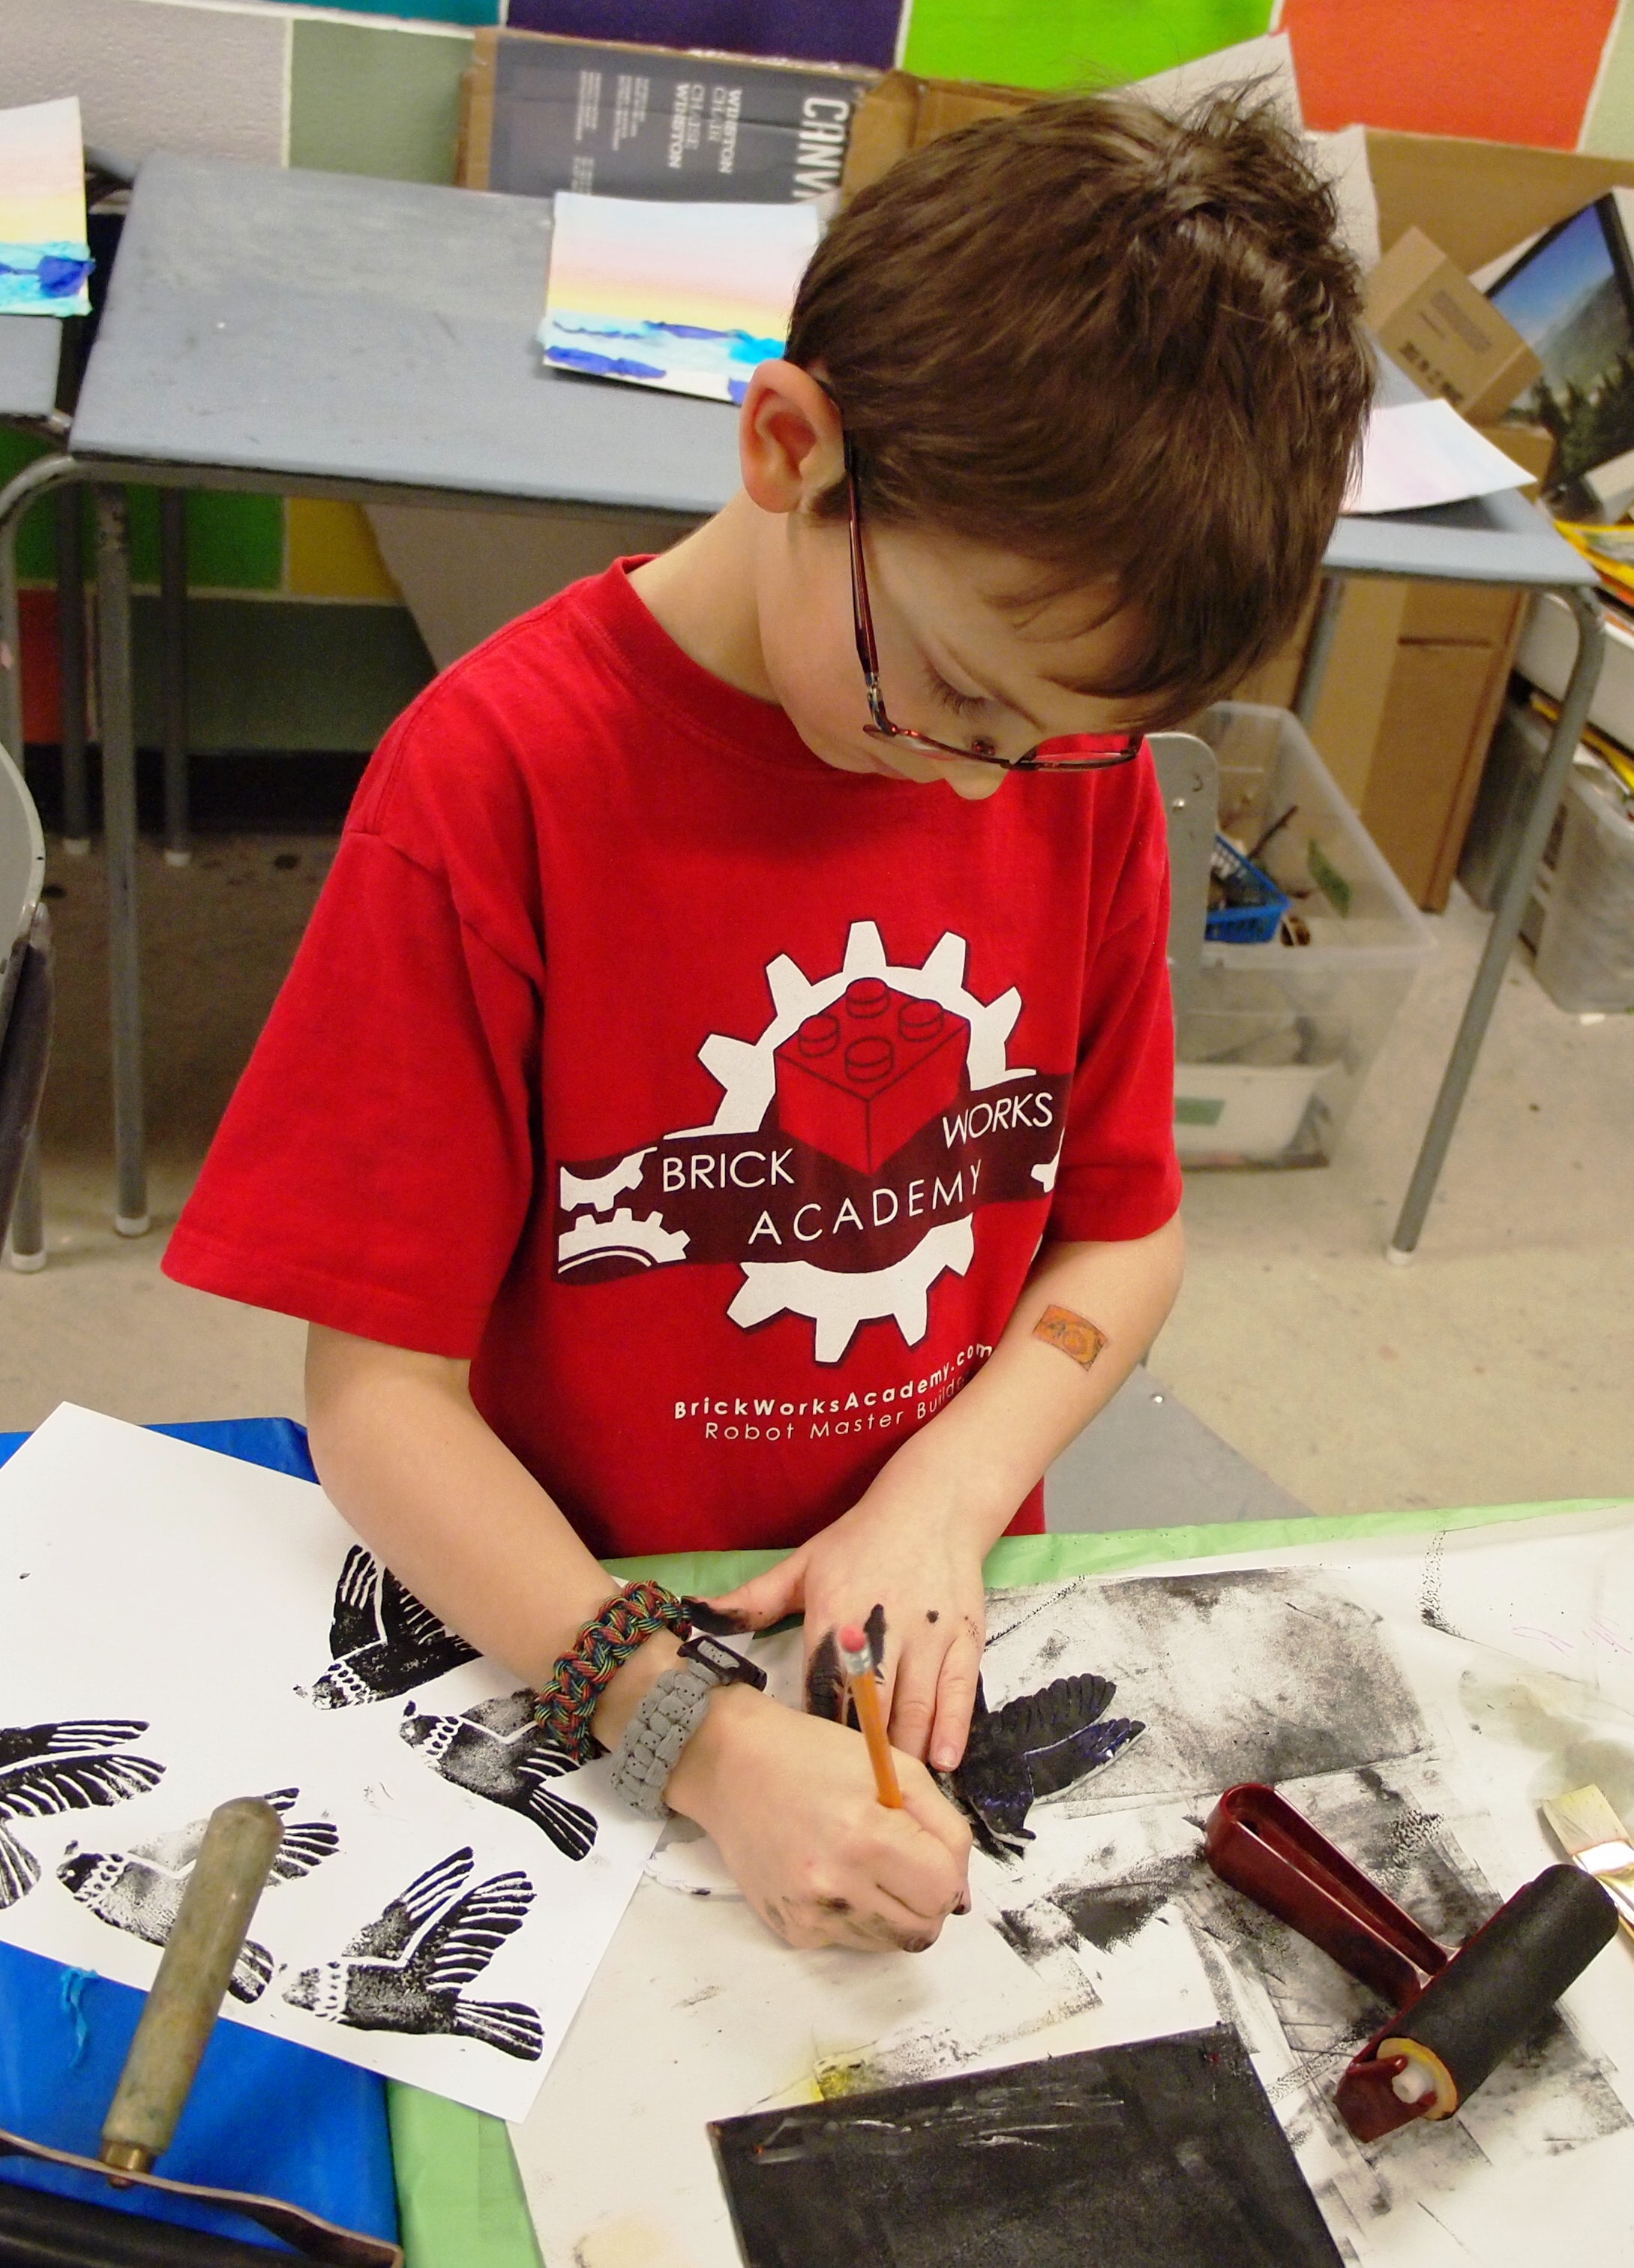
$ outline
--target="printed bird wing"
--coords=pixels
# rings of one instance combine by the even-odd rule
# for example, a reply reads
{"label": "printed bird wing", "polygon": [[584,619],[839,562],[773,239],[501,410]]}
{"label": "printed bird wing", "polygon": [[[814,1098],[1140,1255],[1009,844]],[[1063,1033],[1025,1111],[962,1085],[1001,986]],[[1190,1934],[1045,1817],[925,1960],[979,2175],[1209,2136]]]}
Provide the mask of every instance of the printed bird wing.
{"label": "printed bird wing", "polygon": [[981,1738],[984,1744],[1000,1743],[1016,1751],[1028,1753],[1048,1748],[1083,1729],[1102,1715],[1116,1690],[1114,1682],[1089,1672],[1056,1681],[1035,1691],[1012,1699],[983,1720]]}
{"label": "printed bird wing", "polygon": [[1083,1727],[1046,1747],[1029,1751],[1025,1760],[1033,1794],[1040,1799],[1063,1791],[1109,1763],[1146,1729],[1143,1721],[1122,1719],[1105,1719]]}
{"label": "printed bird wing", "polygon": [[474,1866],[474,1852],[468,1846],[449,1855],[419,1876],[371,1923],[342,1948],[342,1955],[386,1960],[400,1959],[419,1932],[458,1895]]}
{"label": "printed bird wing", "polygon": [[457,1990],[481,1975],[504,1940],[523,1925],[535,1896],[527,1876],[515,1869],[479,1884],[429,1931],[417,1954],[416,1965],[425,1963],[429,1985],[432,1991]]}
{"label": "printed bird wing", "polygon": [[507,1740],[532,1727],[536,1722],[534,1694],[526,1688],[514,1692],[490,1699],[462,1712],[463,1719],[501,1740]]}
{"label": "printed bird wing", "polygon": [[274,1964],[270,1955],[256,1942],[247,1940],[240,1948],[229,1978],[228,1990],[233,1998],[242,2003],[252,2004],[261,1997],[273,1978]]}
{"label": "printed bird wing", "polygon": [[[416,1653],[451,1645],[465,1648],[465,1642],[453,1634],[427,1606],[408,1591],[388,1569],[384,1575],[380,1593],[379,1616],[382,1636],[389,1645],[402,1639]],[[461,1659],[475,1659],[475,1648],[467,1648]]]}
{"label": "printed bird wing", "polygon": [[357,1544],[349,1549],[335,1593],[329,1641],[332,1658],[337,1660],[383,1636],[376,1602],[380,1572],[379,1564],[364,1546]]}
{"label": "printed bird wing", "polygon": [[148,1792],[163,1777],[165,1767],[142,1756],[123,1756],[48,1757],[0,1771],[0,1818],[42,1817],[71,1809],[109,1804]]}
{"label": "printed bird wing", "polygon": [[136,1737],[148,1729],[148,1720],[81,1719],[0,1729],[0,1769],[28,1757],[63,1753],[99,1751]]}
{"label": "printed bird wing", "polygon": [[0,1827],[0,1911],[5,1910],[24,1897],[40,1878],[40,1867],[34,1856],[4,1829]]}
{"label": "printed bird wing", "polygon": [[578,1761],[540,1727],[535,1725],[536,1738],[515,1761],[515,1768],[520,1773],[535,1779],[560,1777],[578,1769]]}
{"label": "printed bird wing", "polygon": [[304,1878],[339,1847],[340,1830],[327,1819],[287,1825],[268,1877],[270,1885]]}

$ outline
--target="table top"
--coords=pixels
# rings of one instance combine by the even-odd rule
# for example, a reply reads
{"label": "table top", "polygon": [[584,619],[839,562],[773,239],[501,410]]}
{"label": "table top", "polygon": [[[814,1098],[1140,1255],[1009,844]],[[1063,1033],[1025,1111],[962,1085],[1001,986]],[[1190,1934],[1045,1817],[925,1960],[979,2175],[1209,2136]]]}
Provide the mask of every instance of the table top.
{"label": "table top", "polygon": [[[299,169],[283,170],[157,152],[142,165],[71,435],[74,453],[319,482],[338,481],[700,515],[719,509],[739,483],[735,419],[726,406],[550,370],[534,340],[543,307],[552,220],[548,202]],[[1434,511],[1339,521],[1326,561],[1333,571],[1551,585],[1593,585],[1593,571],[1533,505],[1512,493]]]}
{"label": "table top", "polygon": [[63,328],[62,319],[48,315],[17,314],[0,316],[0,422],[40,422],[48,417],[55,407]]}
{"label": "table top", "polygon": [[736,419],[728,406],[556,372],[545,366],[534,335],[543,311],[552,218],[548,202],[362,177],[267,168],[155,152],[140,167],[98,338],[81,391],[70,445],[76,454],[276,474],[489,495],[708,514],[737,487]]}

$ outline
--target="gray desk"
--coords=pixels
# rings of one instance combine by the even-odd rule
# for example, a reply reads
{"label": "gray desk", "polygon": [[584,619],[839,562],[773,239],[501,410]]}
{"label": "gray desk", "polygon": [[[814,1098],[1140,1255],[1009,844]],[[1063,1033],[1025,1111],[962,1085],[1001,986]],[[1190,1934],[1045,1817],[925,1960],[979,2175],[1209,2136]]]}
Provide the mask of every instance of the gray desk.
{"label": "gray desk", "polygon": [[0,316],[0,421],[47,433],[66,431],[67,421],[57,417],[56,397],[63,331],[62,320],[52,316],[15,315]]}
{"label": "gray desk", "polygon": [[[146,1227],[135,894],[135,814],[124,484],[244,489],[390,502],[530,511],[558,504],[666,512],[687,522],[719,508],[738,484],[734,422],[718,405],[549,372],[534,343],[547,276],[550,216],[543,202],[356,177],[249,167],[158,154],[141,167],[99,338],[84,380],[66,457],[31,466],[0,497],[0,607],[11,581],[15,526],[36,496],[67,481],[96,487],[118,1190],[114,1223],[131,1234]],[[1415,1245],[1598,672],[1600,625],[1585,564],[1531,509],[1507,499],[1474,511],[1341,523],[1329,556],[1333,579],[1301,692],[1308,715],[1345,577],[1368,573],[1518,582],[1564,591],[1579,611],[1580,651],[1511,893],[1499,912],[1396,1232],[1399,1255]],[[0,671],[0,736],[15,735],[21,694],[15,668]]]}

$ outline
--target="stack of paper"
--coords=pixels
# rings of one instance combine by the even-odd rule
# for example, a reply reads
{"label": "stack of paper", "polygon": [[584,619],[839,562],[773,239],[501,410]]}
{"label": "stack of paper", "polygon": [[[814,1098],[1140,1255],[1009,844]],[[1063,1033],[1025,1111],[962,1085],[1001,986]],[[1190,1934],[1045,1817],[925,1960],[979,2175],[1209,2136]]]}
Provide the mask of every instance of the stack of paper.
{"label": "stack of paper", "polygon": [[77,99],[70,98],[0,112],[0,313],[88,314],[90,305],[85,285],[92,264],[87,239],[81,121]]}
{"label": "stack of paper", "polygon": [[799,280],[819,239],[828,208],[822,200],[785,204],[682,203],[557,193],[546,315],[539,335],[547,362],[556,367],[740,403],[754,366],[781,355]]}

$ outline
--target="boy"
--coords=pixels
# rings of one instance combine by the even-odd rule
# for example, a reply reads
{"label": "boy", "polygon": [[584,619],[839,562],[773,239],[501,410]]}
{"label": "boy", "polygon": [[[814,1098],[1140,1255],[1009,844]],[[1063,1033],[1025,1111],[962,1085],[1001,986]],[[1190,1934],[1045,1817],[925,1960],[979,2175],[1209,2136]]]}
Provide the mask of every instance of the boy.
{"label": "boy", "polygon": [[[358,795],[323,900],[166,1258],[179,1279],[306,1318],[311,1447],[328,1494],[398,1575],[447,1622],[538,1688],[610,1597],[598,1556],[737,1544],[795,1548],[725,1605],[752,1628],[803,1609],[809,1645],[883,1604],[886,1696],[907,1808],[880,1807],[857,1735],[733,1683],[700,1702],[662,1794],[710,1830],[756,1911],[792,1943],[924,1946],[966,1902],[967,1830],[930,1775],[961,1755],[981,1659],[983,1553],[1006,1528],[1037,1528],[1041,1475],[1149,1347],[1179,1285],[1164,815],[1141,729],[1190,713],[1285,637],[1310,586],[1343,492],[1372,380],[1353,266],[1334,240],[1332,202],[1267,111],[1220,100],[1175,123],[1129,98],[1069,98],[955,133],[903,160],[833,225],[802,284],[785,357],[756,372],[740,411],[741,492],[674,549],[564,591],[441,676],[389,733]],[[594,1736],[617,1748],[678,1651],[662,1633],[629,1654],[599,1697]]]}

